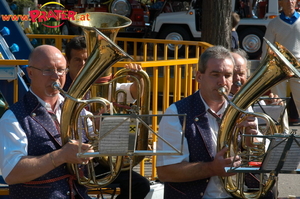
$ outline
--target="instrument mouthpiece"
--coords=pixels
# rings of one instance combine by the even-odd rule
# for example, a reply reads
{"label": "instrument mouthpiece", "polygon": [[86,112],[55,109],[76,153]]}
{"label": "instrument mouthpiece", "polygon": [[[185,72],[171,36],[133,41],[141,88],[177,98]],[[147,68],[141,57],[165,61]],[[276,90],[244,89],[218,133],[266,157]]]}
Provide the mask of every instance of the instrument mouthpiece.
{"label": "instrument mouthpiece", "polygon": [[59,89],[61,85],[57,82],[53,82],[52,87],[55,89]]}
{"label": "instrument mouthpiece", "polygon": [[227,93],[227,89],[224,87],[220,87],[218,90],[218,91],[220,94],[224,94]]}
{"label": "instrument mouthpiece", "polygon": [[239,87],[243,86],[241,85],[243,84],[239,81],[235,82],[235,85]]}

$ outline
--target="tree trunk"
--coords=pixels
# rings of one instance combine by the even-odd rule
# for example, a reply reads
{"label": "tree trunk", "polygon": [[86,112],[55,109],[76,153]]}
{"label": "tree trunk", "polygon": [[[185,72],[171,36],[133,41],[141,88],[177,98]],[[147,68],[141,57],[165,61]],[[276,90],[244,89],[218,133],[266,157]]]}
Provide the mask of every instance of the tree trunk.
{"label": "tree trunk", "polygon": [[221,45],[229,49],[230,49],[231,45],[231,0],[205,0],[203,1],[202,2],[202,23],[201,40],[209,43],[213,45]]}

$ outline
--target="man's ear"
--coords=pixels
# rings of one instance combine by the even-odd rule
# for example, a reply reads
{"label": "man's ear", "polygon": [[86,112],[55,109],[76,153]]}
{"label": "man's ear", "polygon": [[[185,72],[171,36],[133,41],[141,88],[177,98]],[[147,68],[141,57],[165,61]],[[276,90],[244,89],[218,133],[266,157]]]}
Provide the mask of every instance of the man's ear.
{"label": "man's ear", "polygon": [[69,65],[69,61],[66,56],[66,54],[64,54],[65,60],[66,60],[67,68]]}
{"label": "man's ear", "polygon": [[31,80],[33,78],[31,78],[33,74],[32,75],[32,70],[28,67],[26,68],[28,75]]}
{"label": "man's ear", "polygon": [[199,84],[200,83],[202,76],[202,75],[199,70],[198,72],[197,70],[196,75],[196,80]]}

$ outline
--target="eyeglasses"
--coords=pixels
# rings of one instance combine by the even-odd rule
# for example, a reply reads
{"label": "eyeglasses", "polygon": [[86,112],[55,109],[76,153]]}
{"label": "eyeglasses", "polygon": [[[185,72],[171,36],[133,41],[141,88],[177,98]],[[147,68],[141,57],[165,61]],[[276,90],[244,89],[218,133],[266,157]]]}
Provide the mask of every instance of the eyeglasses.
{"label": "eyeglasses", "polygon": [[59,76],[61,76],[67,74],[67,73],[69,69],[68,68],[62,69],[40,69],[33,66],[29,66],[29,68],[33,68],[37,70],[41,71],[44,76],[49,76],[54,74],[54,73],[58,75]]}

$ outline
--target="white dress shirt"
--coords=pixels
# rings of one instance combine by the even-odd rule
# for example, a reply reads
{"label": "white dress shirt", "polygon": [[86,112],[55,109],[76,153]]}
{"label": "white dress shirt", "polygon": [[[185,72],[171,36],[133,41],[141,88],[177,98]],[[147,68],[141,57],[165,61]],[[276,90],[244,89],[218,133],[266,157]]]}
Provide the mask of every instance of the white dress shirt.
{"label": "white dress shirt", "polygon": [[[132,97],[130,90],[130,88],[133,83],[117,83],[116,87],[116,91],[120,90],[124,90],[126,94],[126,103],[132,103],[136,100]],[[122,93],[121,92],[118,96],[118,102],[123,102],[124,98],[124,94]]]}
{"label": "white dress shirt", "polygon": [[[12,170],[23,156],[28,156],[28,142],[26,134],[17,120],[14,114],[11,110],[7,110],[1,118],[0,121],[1,130],[0,128],[2,142],[1,140],[0,145],[0,167],[4,180]],[[40,103],[47,109],[55,113],[57,117],[58,121],[60,121],[61,115],[61,109],[60,104],[65,100],[60,94],[56,104],[54,110],[52,110],[50,105],[38,97],[30,90],[37,98]],[[90,113],[83,108],[83,116]]]}
{"label": "white dress shirt", "polygon": [[[159,135],[165,139],[173,146],[178,149],[180,149],[180,142],[182,135],[182,127],[178,117],[170,116],[164,116],[161,121],[159,125]],[[203,198],[226,198],[231,197],[224,189],[222,184],[218,176],[211,177]],[[180,163],[184,161],[189,162],[189,153],[187,141],[184,136],[183,151],[183,155],[175,155],[161,156],[157,156],[157,162],[156,166],[158,167],[168,165]],[[213,154],[216,154],[217,142],[217,136],[219,127],[215,117],[208,113],[208,120],[210,128],[212,135],[214,150]],[[170,151],[171,149],[168,145],[160,141],[160,138],[158,141],[157,151],[158,150]],[[165,114],[178,114],[177,108],[174,103],[166,110]],[[216,114],[219,115],[223,115],[224,111],[227,106],[226,100],[223,106]],[[202,97],[199,91],[201,99],[205,105],[207,111],[209,107],[202,98]]]}

